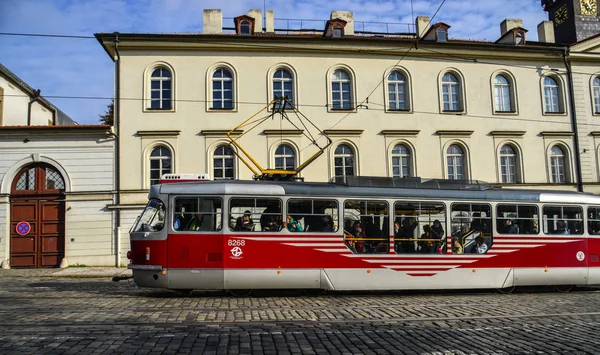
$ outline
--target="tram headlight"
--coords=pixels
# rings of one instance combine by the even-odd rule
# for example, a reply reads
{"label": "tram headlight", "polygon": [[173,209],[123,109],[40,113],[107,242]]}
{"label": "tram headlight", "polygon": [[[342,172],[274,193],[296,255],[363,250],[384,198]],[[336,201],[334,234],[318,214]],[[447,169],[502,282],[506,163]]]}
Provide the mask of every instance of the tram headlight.
{"label": "tram headlight", "polygon": [[131,251],[127,251],[127,254],[126,252],[127,259],[131,260],[133,259],[132,254],[132,252]]}

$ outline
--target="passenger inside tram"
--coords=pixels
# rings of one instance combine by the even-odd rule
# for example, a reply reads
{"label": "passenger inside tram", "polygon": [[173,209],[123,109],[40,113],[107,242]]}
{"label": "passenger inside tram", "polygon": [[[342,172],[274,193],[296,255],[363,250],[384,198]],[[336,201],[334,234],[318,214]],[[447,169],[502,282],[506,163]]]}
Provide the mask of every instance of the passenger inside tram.
{"label": "passenger inside tram", "polygon": [[251,212],[248,210],[246,210],[243,216],[237,218],[236,223],[234,230],[237,231],[253,231],[254,229],[254,223],[251,217]]}

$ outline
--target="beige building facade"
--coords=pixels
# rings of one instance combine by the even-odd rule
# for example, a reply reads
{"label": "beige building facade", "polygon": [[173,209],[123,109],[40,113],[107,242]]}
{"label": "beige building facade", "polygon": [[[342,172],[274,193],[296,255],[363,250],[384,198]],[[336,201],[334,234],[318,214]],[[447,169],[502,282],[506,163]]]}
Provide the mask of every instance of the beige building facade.
{"label": "beige building facade", "polygon": [[[261,111],[274,97],[287,97],[294,106],[286,111],[291,118],[297,110],[325,133],[299,125],[293,120],[282,120],[278,112],[251,131],[248,125],[235,132],[243,146],[263,168],[294,168],[316,152],[310,133],[321,147],[326,143],[325,134],[333,141],[326,152],[300,173],[304,181],[325,181],[341,175],[386,176],[484,180],[507,188],[532,188],[598,191],[600,143],[595,122],[600,98],[595,81],[600,72],[595,39],[571,47],[554,43],[554,24],[545,21],[538,26],[538,42],[530,41],[521,21],[508,19],[499,25],[498,40],[490,42],[454,39],[449,24],[431,23],[427,17],[417,17],[413,34],[365,34],[354,28],[353,13],[334,10],[323,31],[301,32],[275,30],[273,11],[268,11],[262,25],[262,13],[256,9],[234,19],[234,34],[224,31],[221,10],[205,10],[203,34],[99,34],[95,35],[116,65],[118,108],[120,204],[124,212],[121,225],[127,229],[146,200],[148,188],[165,173],[208,173],[213,178],[252,179],[254,174],[235,156],[226,133],[254,115],[257,119],[273,113],[270,107]],[[575,107],[571,100],[569,70],[573,76]],[[580,124],[575,132],[574,119]]]}

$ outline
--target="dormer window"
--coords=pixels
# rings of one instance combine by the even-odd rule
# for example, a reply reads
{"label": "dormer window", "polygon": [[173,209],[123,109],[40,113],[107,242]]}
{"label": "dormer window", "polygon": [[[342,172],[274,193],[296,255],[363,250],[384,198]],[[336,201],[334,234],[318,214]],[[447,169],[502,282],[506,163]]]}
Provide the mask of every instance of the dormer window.
{"label": "dormer window", "polygon": [[440,27],[436,30],[437,34],[437,41],[446,41],[448,38],[447,33],[447,29],[443,28],[444,27]]}
{"label": "dormer window", "polygon": [[244,20],[240,22],[240,34],[243,35],[250,35],[250,31],[251,31],[249,22],[245,20]]}
{"label": "dormer window", "polygon": [[246,15],[235,17],[234,20],[236,30],[236,34],[241,35],[253,35],[254,33],[255,20],[251,17]]}
{"label": "dormer window", "polygon": [[327,21],[323,35],[324,37],[337,38],[343,38],[345,34],[344,32],[344,28],[347,22],[343,20],[337,18]]}
{"label": "dormer window", "polygon": [[520,45],[525,44],[525,31],[521,30],[516,30],[515,33],[515,45]]}

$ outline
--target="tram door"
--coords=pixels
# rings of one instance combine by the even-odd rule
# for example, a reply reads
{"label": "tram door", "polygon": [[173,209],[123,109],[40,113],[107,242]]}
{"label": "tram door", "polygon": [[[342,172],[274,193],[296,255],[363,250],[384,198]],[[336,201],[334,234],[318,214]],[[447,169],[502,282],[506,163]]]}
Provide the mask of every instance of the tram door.
{"label": "tram door", "polygon": [[[171,198],[170,204],[173,212],[173,233],[169,233],[167,248],[168,257],[167,264],[169,268],[190,269],[200,269],[205,270],[204,275],[210,275],[214,275],[214,282],[222,282],[223,256],[223,246],[222,242],[223,236],[221,232],[224,227],[223,222],[223,202],[221,198],[208,196],[176,196]],[[211,288],[206,284],[211,282],[204,276],[202,288]]]}

